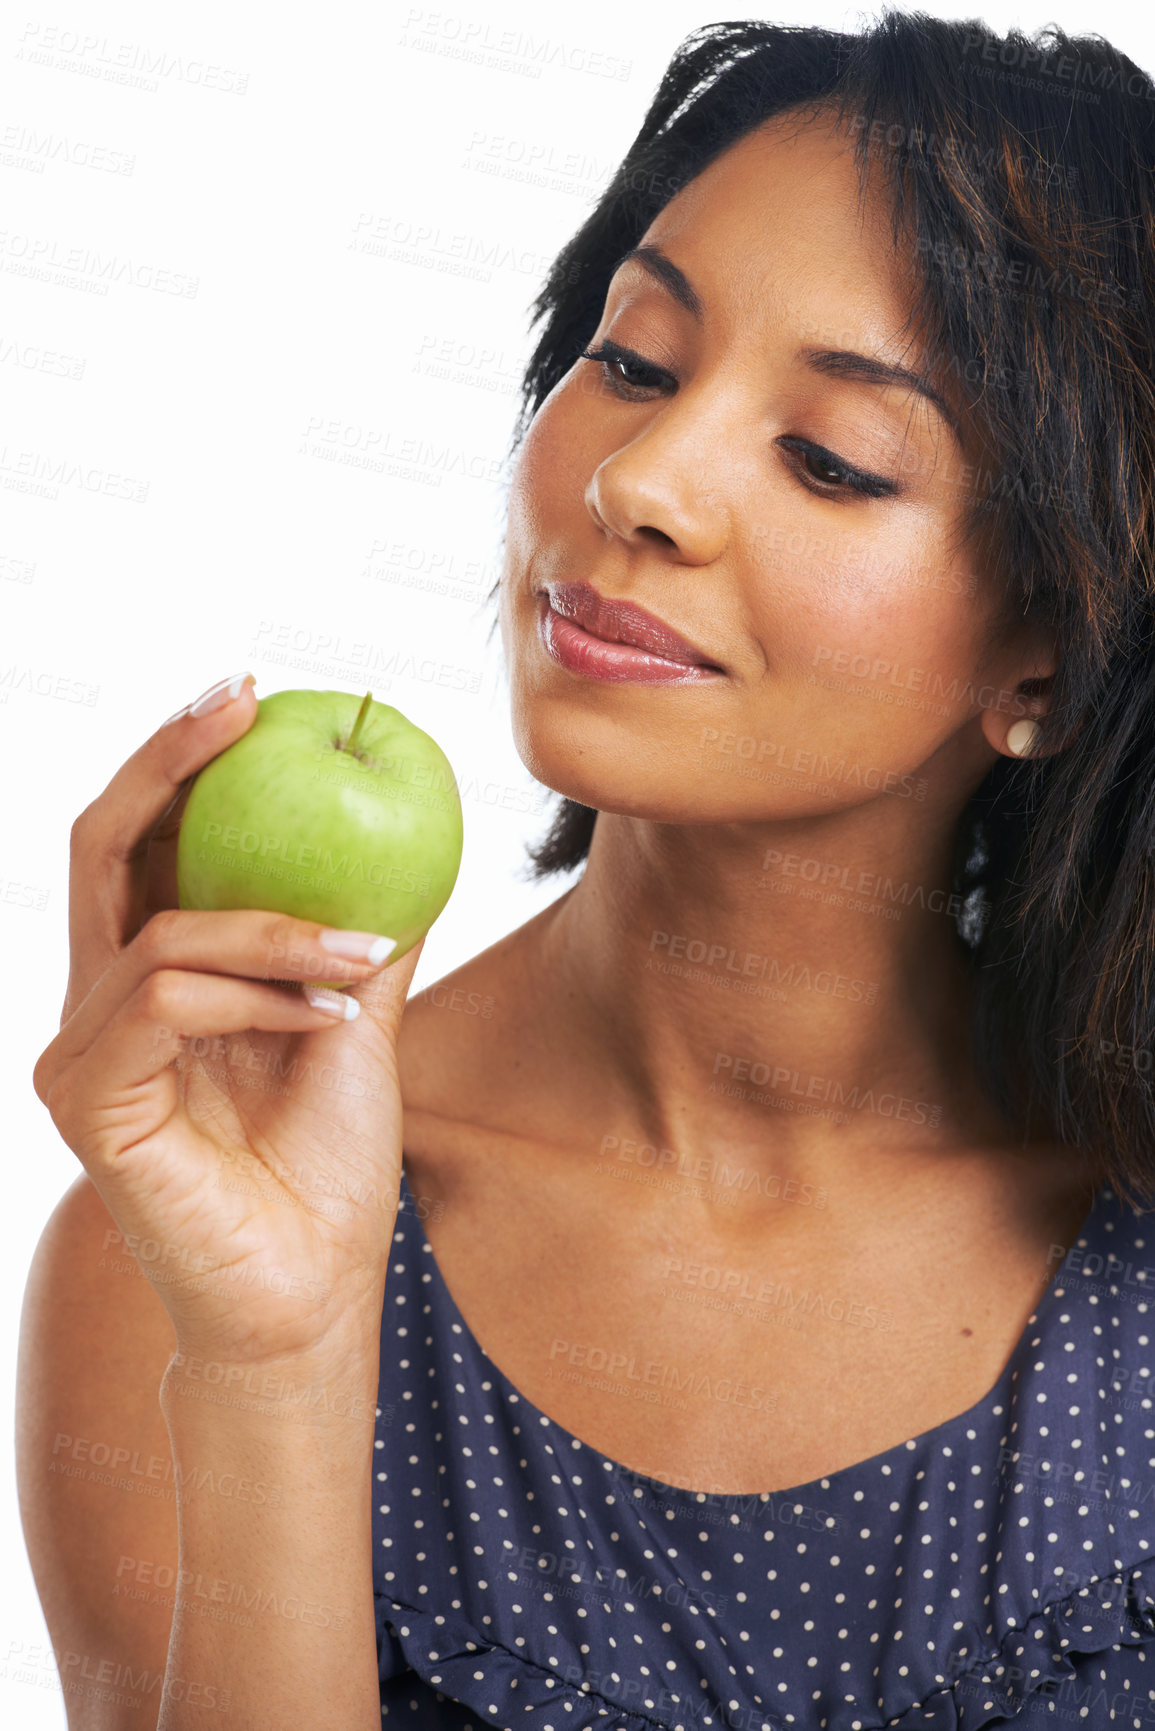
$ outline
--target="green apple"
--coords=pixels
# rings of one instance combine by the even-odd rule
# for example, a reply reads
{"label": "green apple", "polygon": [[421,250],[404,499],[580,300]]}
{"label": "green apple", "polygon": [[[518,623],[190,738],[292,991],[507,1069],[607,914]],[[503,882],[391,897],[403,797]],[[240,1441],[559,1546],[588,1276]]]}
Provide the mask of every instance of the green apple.
{"label": "green apple", "polygon": [[[462,809],[453,770],[437,743],[393,706],[335,691],[285,690],[259,700],[257,717],[248,731],[203,767],[193,782],[182,816],[177,848],[177,890],[181,909],[262,908],[337,927],[386,934],[398,942],[388,961],[396,961],[423,937],[447,903],[458,875],[463,841]],[[325,978],[326,986],[352,983]]]}

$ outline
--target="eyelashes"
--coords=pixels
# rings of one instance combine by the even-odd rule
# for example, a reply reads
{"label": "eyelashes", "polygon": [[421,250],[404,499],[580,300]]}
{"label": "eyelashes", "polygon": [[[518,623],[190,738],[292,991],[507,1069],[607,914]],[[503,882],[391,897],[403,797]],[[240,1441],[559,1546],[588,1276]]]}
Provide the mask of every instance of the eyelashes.
{"label": "eyelashes", "polygon": [[821,445],[790,436],[781,436],[777,442],[784,448],[798,452],[803,462],[813,462],[820,468],[828,472],[824,475],[814,475],[813,470],[809,471],[815,480],[825,485],[841,483],[868,497],[894,496],[899,490],[897,484],[886,479],[854,468]]}
{"label": "eyelashes", "polygon": [[[593,360],[601,364],[606,381],[612,389],[622,382],[631,388],[645,388],[666,379],[675,384],[672,375],[646,362],[633,352],[605,338],[599,348],[582,351],[581,358]],[[650,379],[631,382],[620,377],[616,378],[610,370],[613,366],[632,367],[636,371],[650,374]]]}
{"label": "eyelashes", "polygon": [[[895,496],[901,491],[897,482],[856,468],[822,445],[794,436],[780,436],[779,447],[795,453],[804,472],[800,477],[809,490],[830,500],[848,491],[872,498]],[[649,400],[643,393],[665,385],[678,386],[671,373],[651,365],[635,352],[604,338],[599,348],[583,350],[580,357],[593,361],[601,367],[604,380],[614,395],[625,401]],[[631,380],[624,375],[627,369],[640,376]]]}

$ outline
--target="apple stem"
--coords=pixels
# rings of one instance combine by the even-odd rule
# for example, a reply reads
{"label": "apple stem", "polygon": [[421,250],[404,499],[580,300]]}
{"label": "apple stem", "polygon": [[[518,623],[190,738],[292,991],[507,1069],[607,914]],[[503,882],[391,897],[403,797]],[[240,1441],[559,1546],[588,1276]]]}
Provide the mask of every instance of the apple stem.
{"label": "apple stem", "polygon": [[351,753],[355,752],[356,741],[372,700],[372,692],[370,691],[365,694],[348,738],[344,745],[343,749]]}

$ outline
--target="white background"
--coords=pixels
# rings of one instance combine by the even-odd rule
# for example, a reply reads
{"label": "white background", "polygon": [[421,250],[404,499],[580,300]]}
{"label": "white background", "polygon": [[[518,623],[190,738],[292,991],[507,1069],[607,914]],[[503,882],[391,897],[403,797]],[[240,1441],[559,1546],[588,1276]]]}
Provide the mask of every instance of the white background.
{"label": "white background", "polygon": [[[7,961],[3,1039],[7,1185],[0,1270],[0,1385],[9,1439],[17,1325],[28,1264],[47,1216],[80,1168],[31,1090],[32,1064],[57,1030],[67,967],[68,840],[72,821],[150,731],[220,677],[251,669],[260,695],[291,686],[375,692],[437,738],[462,784],[466,847],[456,892],[425,946],[414,988],[428,984],[554,899],[569,881],[525,882],[524,844],[543,833],[553,803],[523,768],[511,744],[499,640],[483,597],[495,576],[516,385],[531,347],[527,313],[550,259],[581,222],[638,130],[663,69],[683,36],[714,15],[685,0],[664,0],[660,18],[616,0],[509,0],[453,10],[357,0],[305,11],[204,0],[195,9],[100,3],[11,10],[0,31],[0,719],[5,784],[0,852],[0,929]],[[20,1526],[8,1443],[0,1493],[0,1721],[29,1730],[66,1724]],[[1148,71],[1155,69],[1155,16],[1122,0],[1072,0],[1057,19],[1071,33],[1099,31]],[[869,13],[797,0],[777,20],[855,30]],[[991,29],[1037,29],[1052,15],[998,4],[981,8]],[[42,479],[62,465],[112,489]],[[972,7],[919,0],[919,11],[973,17]]]}

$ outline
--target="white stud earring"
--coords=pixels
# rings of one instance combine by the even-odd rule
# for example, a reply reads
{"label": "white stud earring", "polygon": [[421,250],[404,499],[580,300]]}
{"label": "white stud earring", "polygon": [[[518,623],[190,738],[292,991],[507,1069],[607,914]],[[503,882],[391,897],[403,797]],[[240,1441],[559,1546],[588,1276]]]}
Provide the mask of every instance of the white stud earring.
{"label": "white stud earring", "polygon": [[1006,745],[1008,752],[1017,757],[1023,757],[1030,754],[1039,736],[1041,730],[1037,722],[1029,718],[1016,721],[1009,729],[1006,736]]}

